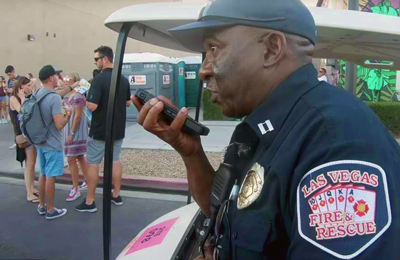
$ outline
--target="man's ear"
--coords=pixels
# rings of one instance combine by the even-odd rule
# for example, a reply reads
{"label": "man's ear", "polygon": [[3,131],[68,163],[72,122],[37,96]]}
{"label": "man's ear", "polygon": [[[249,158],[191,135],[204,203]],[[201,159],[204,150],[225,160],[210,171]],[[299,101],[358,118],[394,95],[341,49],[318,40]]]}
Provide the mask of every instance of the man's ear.
{"label": "man's ear", "polygon": [[278,31],[272,31],[263,37],[261,40],[264,46],[264,66],[265,68],[273,66],[279,63],[284,57],[286,53],[286,44],[287,46],[286,38],[283,33],[282,33]]}

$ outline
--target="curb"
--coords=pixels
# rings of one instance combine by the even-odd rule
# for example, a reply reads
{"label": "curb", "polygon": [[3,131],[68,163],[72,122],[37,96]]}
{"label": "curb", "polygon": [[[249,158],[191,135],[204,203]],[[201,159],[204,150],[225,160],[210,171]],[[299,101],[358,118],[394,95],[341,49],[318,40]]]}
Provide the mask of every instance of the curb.
{"label": "curb", "polygon": [[[122,188],[127,189],[140,190],[157,192],[164,193],[173,193],[187,195],[188,191],[188,183],[186,179],[158,178],[160,177],[148,177],[140,176],[122,175]],[[68,168],[64,168],[64,172],[63,176],[58,177],[56,183],[71,184],[72,180],[71,174]],[[24,174],[22,170],[21,171],[9,172],[0,172],[0,177],[6,177],[20,179],[24,179]],[[99,181],[98,186],[102,187],[103,183],[103,175],[99,176]],[[80,181],[83,181],[83,176],[79,175]]]}
{"label": "curb", "polygon": [[[160,177],[149,177],[130,175],[122,175],[122,186],[129,188],[134,188],[156,190],[165,191],[188,192],[188,183],[186,179],[158,178]],[[72,180],[71,174],[68,168],[64,168],[64,175],[60,178],[70,181]],[[103,175],[99,175],[99,184],[103,184]],[[80,180],[83,180],[83,176],[80,174]]]}

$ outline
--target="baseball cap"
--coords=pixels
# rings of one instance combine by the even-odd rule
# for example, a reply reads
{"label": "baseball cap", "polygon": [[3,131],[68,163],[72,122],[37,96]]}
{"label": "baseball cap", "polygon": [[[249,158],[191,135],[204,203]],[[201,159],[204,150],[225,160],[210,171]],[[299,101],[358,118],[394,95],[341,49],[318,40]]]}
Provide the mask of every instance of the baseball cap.
{"label": "baseball cap", "polygon": [[205,32],[208,30],[240,25],[270,29],[301,36],[307,38],[315,45],[316,41],[316,29],[313,17],[307,7],[299,0],[211,0],[201,10],[198,21],[170,29],[169,33],[186,48],[198,52],[204,52],[204,48],[203,44]]}
{"label": "baseball cap", "polygon": [[42,81],[46,80],[50,77],[54,75],[62,72],[62,70],[58,70],[56,71],[53,66],[49,65],[46,65],[40,70],[39,75],[39,79]]}

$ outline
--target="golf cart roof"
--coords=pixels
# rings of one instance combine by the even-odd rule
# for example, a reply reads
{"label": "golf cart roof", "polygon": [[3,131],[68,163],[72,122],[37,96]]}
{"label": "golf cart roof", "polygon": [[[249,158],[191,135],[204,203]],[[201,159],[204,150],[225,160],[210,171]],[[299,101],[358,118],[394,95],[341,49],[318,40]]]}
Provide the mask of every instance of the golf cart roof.
{"label": "golf cart roof", "polygon": [[188,57],[184,57],[179,61],[184,61],[186,65],[187,64],[202,64],[202,57],[200,56],[186,56]]}
{"label": "golf cart roof", "polygon": [[125,53],[124,55],[123,62],[126,63],[169,63],[173,64],[177,63],[179,59],[169,57],[154,53],[146,52],[142,52],[144,53]]}
{"label": "golf cart roof", "polygon": [[[400,24],[400,19],[396,17],[363,12],[350,11],[315,7],[309,8],[315,20],[318,31],[317,43],[314,58],[326,58],[347,60],[368,67],[384,68],[395,70],[400,70]],[[196,21],[204,2],[178,3],[158,3],[134,5],[120,9],[109,16],[105,22],[105,26],[117,32],[121,30],[123,24],[128,22],[134,23],[128,37],[144,42],[171,49],[190,52],[178,42],[168,33],[168,29],[191,22]],[[391,64],[379,64],[366,62],[367,60],[386,61],[391,61]]]}

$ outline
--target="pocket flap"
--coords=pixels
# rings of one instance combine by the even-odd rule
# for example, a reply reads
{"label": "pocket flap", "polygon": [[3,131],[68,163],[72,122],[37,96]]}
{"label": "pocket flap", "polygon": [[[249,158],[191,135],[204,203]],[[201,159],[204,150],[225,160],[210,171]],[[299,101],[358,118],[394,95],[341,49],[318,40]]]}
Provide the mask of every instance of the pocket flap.
{"label": "pocket flap", "polygon": [[240,247],[259,252],[263,251],[264,246],[269,233],[271,229],[271,221],[265,218],[260,212],[249,211],[247,212],[243,212],[240,217],[236,218],[234,222],[232,237],[234,244]]}

